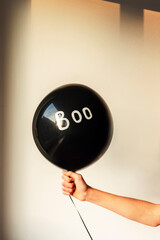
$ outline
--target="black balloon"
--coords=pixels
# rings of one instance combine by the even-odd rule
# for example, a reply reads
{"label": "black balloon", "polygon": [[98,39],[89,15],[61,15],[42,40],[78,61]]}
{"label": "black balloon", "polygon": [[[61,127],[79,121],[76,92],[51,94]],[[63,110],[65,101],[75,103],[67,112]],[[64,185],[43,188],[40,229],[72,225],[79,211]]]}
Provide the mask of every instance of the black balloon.
{"label": "black balloon", "polygon": [[109,108],[102,98],[92,89],[86,86],[78,84],[71,84],[69,85],[65,85],[58,88],[53,91],[44,98],[36,110],[33,121],[33,136],[36,144],[41,153],[52,163],[63,169],[75,171],[85,167],[97,160],[102,156],[107,149],[111,141],[113,130],[112,117]]}

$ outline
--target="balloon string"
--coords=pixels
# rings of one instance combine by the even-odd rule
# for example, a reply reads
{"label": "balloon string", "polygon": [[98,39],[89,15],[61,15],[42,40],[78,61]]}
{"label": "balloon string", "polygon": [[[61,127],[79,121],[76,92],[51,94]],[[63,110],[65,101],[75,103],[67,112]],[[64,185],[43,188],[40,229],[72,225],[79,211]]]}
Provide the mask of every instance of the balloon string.
{"label": "balloon string", "polygon": [[75,208],[76,209],[79,216],[88,234],[91,240],[93,240],[93,239],[84,221],[82,217],[75,204],[70,194],[69,196]]}

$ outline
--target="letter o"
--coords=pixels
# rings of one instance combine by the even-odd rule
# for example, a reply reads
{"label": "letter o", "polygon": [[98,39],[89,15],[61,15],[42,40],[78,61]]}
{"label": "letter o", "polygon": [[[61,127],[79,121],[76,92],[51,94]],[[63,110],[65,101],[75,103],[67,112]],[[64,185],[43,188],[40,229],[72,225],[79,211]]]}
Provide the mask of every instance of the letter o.
{"label": "letter o", "polygon": [[[88,107],[84,107],[82,110],[84,115],[87,120],[90,120],[92,118],[92,114],[90,109]],[[88,115],[87,113],[88,111]]]}
{"label": "letter o", "polygon": [[[73,122],[80,123],[82,121],[82,117],[81,113],[77,110],[75,110],[71,113],[72,119],[75,121]],[[76,119],[75,114],[77,114],[79,118],[80,119]]]}

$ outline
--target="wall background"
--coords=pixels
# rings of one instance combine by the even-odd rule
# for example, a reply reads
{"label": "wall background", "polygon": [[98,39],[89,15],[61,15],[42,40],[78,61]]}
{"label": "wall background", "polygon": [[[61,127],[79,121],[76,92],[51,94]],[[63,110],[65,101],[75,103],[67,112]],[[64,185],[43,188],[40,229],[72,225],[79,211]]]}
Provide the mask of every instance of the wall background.
{"label": "wall background", "polygon": [[[85,84],[96,90],[105,99],[111,110],[114,122],[114,135],[110,147],[104,156],[94,164],[80,171],[83,175],[88,184],[108,192],[147,200],[160,203],[160,191],[159,187],[160,177],[160,113],[159,108],[160,96],[159,92],[160,88],[159,76],[160,72],[160,49],[159,45],[160,35],[160,13],[144,10],[143,32],[139,35],[135,34],[137,21],[126,23],[126,31],[121,32],[120,15],[120,5],[98,0],[52,0],[33,0],[30,5],[29,1],[15,1],[16,7],[12,7],[10,18],[7,18],[7,25],[5,35],[8,39],[5,45],[5,63],[4,110],[3,159],[3,221],[4,229],[3,238],[7,240],[49,240],[54,239],[58,240],[67,239],[80,240],[89,238],[70,200],[61,194],[61,170],[44,159],[35,146],[31,133],[32,120],[36,107],[45,95],[58,86],[68,83],[80,83]],[[103,239],[134,239],[159,240],[159,228],[152,228],[125,219],[115,214],[94,205],[75,201],[89,229],[94,240]]]}

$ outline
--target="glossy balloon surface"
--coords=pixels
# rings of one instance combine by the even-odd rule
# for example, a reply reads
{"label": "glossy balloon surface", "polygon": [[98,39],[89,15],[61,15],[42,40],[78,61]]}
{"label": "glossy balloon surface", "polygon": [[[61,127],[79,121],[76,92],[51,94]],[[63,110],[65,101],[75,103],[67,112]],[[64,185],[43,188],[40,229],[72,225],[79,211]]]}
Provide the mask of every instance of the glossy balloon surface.
{"label": "glossy balloon surface", "polygon": [[100,158],[107,149],[111,141],[113,129],[112,119],[110,111],[103,99],[93,90],[83,85],[75,84],[65,85],[58,88],[53,91],[44,98],[36,110],[33,121],[33,136],[36,144],[41,153],[52,163],[63,169],[75,171],[87,166]]}

